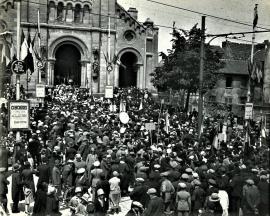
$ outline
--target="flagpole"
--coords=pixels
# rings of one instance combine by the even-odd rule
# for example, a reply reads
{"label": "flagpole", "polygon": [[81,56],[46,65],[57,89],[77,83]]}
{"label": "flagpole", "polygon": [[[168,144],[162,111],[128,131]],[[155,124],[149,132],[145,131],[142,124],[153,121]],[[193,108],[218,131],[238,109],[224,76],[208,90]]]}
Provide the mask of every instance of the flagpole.
{"label": "flagpole", "polygon": [[[21,45],[20,36],[20,30],[21,14],[21,1],[19,0],[17,2],[17,59],[20,60],[20,43]],[[20,100],[20,75],[16,75],[16,100]],[[16,141],[20,141],[20,131],[17,131],[16,134]]]}
{"label": "flagpole", "polygon": [[[41,55],[41,49],[40,51],[41,47],[41,40],[40,36],[41,38],[40,31],[40,12],[38,8],[38,46],[39,58]],[[38,68],[38,83],[42,82],[41,81],[41,75],[39,67]]]}
{"label": "flagpole", "polygon": [[[108,66],[111,62],[111,58],[110,47],[111,47],[110,42],[111,37],[110,24],[110,12],[108,15],[108,60],[107,64]],[[110,70],[109,72],[107,68],[107,85],[110,85]]]}

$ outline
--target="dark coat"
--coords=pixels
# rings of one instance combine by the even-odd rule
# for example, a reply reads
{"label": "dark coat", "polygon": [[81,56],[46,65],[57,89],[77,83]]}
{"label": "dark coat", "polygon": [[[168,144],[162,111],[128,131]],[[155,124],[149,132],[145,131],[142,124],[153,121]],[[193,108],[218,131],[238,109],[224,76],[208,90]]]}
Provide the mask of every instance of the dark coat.
{"label": "dark coat", "polygon": [[244,184],[242,177],[240,175],[236,174],[237,175],[234,175],[230,184],[231,190],[231,196],[236,197],[241,197],[242,195],[243,184]]}
{"label": "dark coat", "polygon": [[146,209],[143,214],[145,216],[154,216],[152,215],[159,216],[164,216],[164,212],[165,208],[164,203],[162,198],[158,197],[153,197],[155,198],[150,199],[149,203]]}
{"label": "dark coat", "polygon": [[51,176],[50,169],[49,165],[45,164],[41,164],[43,165],[39,165],[37,168],[37,174],[35,175],[39,176],[38,183],[39,184],[43,182],[49,183],[49,181]]}
{"label": "dark coat", "polygon": [[34,195],[35,192],[35,188],[33,174],[34,172],[30,169],[24,169],[21,174],[21,176],[23,184],[30,188],[32,191]]}
{"label": "dark coat", "polygon": [[51,215],[49,216],[55,215],[59,215],[59,202],[56,198],[56,195],[54,194],[50,195],[47,195],[46,208],[46,215]]}
{"label": "dark coat", "polygon": [[9,182],[7,179],[5,174],[4,173],[0,173],[0,196],[2,195],[6,195],[8,193],[8,189],[7,184],[8,186]]}
{"label": "dark coat", "polygon": [[143,206],[144,208],[146,207],[148,203],[150,198],[148,194],[147,193],[148,187],[144,185],[139,185],[141,186],[136,186],[132,192],[131,191],[130,196],[131,200],[140,202]]}
{"label": "dark coat", "polygon": [[267,204],[268,206],[269,202],[269,183],[266,181],[260,181],[257,186],[259,190],[260,194],[260,199],[262,204]]}
{"label": "dark coat", "polygon": [[21,176],[19,172],[16,172],[12,174],[12,185],[11,189],[12,193],[12,200],[17,200],[19,197],[19,200],[23,200],[23,189],[22,185]]}
{"label": "dark coat", "polygon": [[47,196],[46,191],[42,190],[43,189],[38,189],[36,193],[34,206],[33,211],[33,216],[45,216],[46,214],[46,208]]}

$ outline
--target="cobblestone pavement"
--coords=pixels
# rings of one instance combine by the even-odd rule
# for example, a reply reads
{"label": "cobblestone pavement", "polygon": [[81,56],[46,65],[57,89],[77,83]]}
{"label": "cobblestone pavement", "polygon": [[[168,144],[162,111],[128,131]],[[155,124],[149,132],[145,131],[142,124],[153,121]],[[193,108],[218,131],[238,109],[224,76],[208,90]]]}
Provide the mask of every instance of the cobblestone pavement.
{"label": "cobblestone pavement", "polygon": [[[21,201],[19,205],[19,207],[21,211],[20,213],[16,213],[16,214],[11,212],[12,203],[11,192],[11,184],[12,184],[11,180],[11,176],[7,178],[10,183],[8,186],[8,196],[7,194],[8,202],[8,206],[10,214],[10,215],[21,216],[21,215],[23,216],[28,215],[24,213],[24,201]],[[125,216],[129,209],[130,209],[131,201],[129,197],[122,197],[120,205],[121,207],[121,212],[118,214],[115,213],[114,215],[121,216]],[[62,208],[60,205],[60,211],[62,214],[62,216],[69,216],[71,215],[68,207]],[[34,176],[35,186],[39,177]],[[34,204],[35,203],[32,203],[31,208],[31,212]]]}

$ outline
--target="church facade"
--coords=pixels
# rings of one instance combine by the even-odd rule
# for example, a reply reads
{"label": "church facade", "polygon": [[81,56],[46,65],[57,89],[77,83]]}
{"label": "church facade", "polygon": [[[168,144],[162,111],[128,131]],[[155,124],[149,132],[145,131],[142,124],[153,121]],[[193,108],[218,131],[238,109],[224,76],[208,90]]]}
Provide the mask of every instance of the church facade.
{"label": "church facade", "polygon": [[[73,82],[75,86],[83,88],[89,88],[92,93],[104,93],[106,86],[123,87],[135,86],[139,88],[146,88],[155,91],[151,81],[150,73],[153,72],[158,63],[158,29],[150,19],[142,23],[138,21],[138,11],[134,8],[130,8],[126,10],[114,0],[25,0],[21,2],[21,29],[27,38],[30,36],[33,46],[33,50],[37,50],[42,60],[38,60],[34,54],[34,71],[31,75],[29,74],[21,76],[21,83],[30,90],[35,88],[36,83],[43,83],[49,86],[53,86],[69,82]],[[3,27],[2,31],[7,30],[14,33],[0,39],[2,44],[11,48],[11,38],[13,39],[13,43],[16,44],[16,38],[17,4],[10,0],[6,0],[1,6],[0,20]],[[40,46],[37,33],[39,19],[40,27]],[[38,19],[38,9],[40,18]]]}

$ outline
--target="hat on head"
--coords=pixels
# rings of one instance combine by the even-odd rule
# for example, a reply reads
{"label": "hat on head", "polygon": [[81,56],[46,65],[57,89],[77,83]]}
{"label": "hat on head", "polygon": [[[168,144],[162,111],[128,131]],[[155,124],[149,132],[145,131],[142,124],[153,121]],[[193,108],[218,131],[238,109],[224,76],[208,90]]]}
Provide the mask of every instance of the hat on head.
{"label": "hat on head", "polygon": [[220,199],[218,193],[212,193],[210,197],[209,198],[210,201],[215,202],[220,201]]}
{"label": "hat on head", "polygon": [[56,188],[54,186],[50,185],[49,184],[47,194],[50,195],[56,192]]}
{"label": "hat on head", "polygon": [[188,179],[189,178],[188,174],[184,173],[181,175],[182,180],[183,179]]}
{"label": "hat on head", "polygon": [[192,173],[194,171],[190,168],[186,168],[185,171],[187,173]]}
{"label": "hat on head", "polygon": [[157,192],[158,191],[154,188],[149,188],[151,189],[148,189],[147,193],[148,195],[152,194],[156,194]]}
{"label": "hat on head", "polygon": [[159,164],[155,164],[154,167],[156,169],[160,169],[161,166]]}
{"label": "hat on head", "polygon": [[99,161],[95,161],[93,165],[95,166],[93,167],[99,167],[100,166],[100,162]]}
{"label": "hat on head", "polygon": [[160,174],[161,177],[165,177],[169,176],[169,172],[167,171]]}
{"label": "hat on head", "polygon": [[80,198],[86,202],[88,202],[88,201],[90,197],[91,196],[87,193],[84,193],[86,194],[82,194],[84,195]]}
{"label": "hat on head", "polygon": [[268,179],[267,175],[262,175],[261,174],[260,179],[267,180]]}
{"label": "hat on head", "polygon": [[135,178],[136,182],[142,182],[146,181],[142,178],[136,178],[136,180]]}
{"label": "hat on head", "polygon": [[85,172],[85,168],[80,168],[77,170],[77,174],[83,174]]}
{"label": "hat on head", "polygon": [[211,169],[210,169],[206,172],[211,173],[213,173],[211,174],[215,173],[215,170]]}
{"label": "hat on head", "polygon": [[22,167],[17,163],[16,162],[13,166],[13,170],[16,171],[20,169]]}
{"label": "hat on head", "polygon": [[0,167],[0,172],[5,172],[6,170],[6,168],[4,167]]}
{"label": "hat on head", "polygon": [[212,185],[216,185],[216,181],[214,179],[210,179],[209,178],[208,183]]}
{"label": "hat on head", "polygon": [[193,181],[194,185],[198,185],[196,186],[201,185],[201,182],[198,180],[196,179]]}
{"label": "hat on head", "polygon": [[118,175],[119,177],[119,173],[117,171],[113,171],[113,176],[117,177]]}
{"label": "hat on head", "polygon": [[248,179],[247,178],[246,183],[250,185],[254,185],[254,181],[252,179]]}
{"label": "hat on head", "polygon": [[182,182],[181,182],[177,185],[181,188],[186,188],[186,184]]}
{"label": "hat on head", "polygon": [[100,196],[105,194],[103,190],[103,188],[102,190],[101,188],[97,190],[97,196]]}
{"label": "hat on head", "polygon": [[195,173],[195,172],[191,175],[195,178],[199,178],[199,177],[198,173]]}
{"label": "hat on head", "polygon": [[80,187],[76,187],[75,189],[75,193],[79,193],[82,192],[82,188]]}

